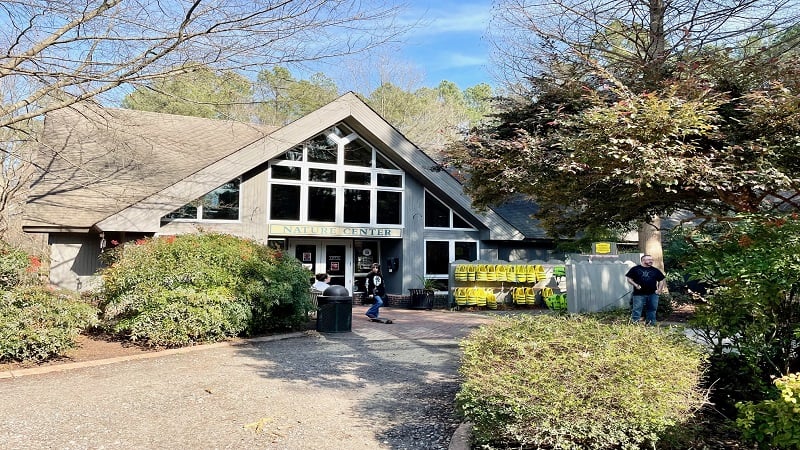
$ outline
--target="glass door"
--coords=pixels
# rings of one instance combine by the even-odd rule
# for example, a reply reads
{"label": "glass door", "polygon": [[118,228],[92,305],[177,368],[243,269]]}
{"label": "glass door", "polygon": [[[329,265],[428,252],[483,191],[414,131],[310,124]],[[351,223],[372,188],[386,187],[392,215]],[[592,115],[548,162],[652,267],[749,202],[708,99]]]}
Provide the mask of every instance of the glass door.
{"label": "glass door", "polygon": [[[331,277],[330,285],[340,285],[345,287],[352,293],[353,280],[352,241],[330,240],[304,240],[290,242],[290,250],[300,262],[314,274],[321,273],[328,273]],[[310,285],[314,280],[313,275],[310,280]]]}

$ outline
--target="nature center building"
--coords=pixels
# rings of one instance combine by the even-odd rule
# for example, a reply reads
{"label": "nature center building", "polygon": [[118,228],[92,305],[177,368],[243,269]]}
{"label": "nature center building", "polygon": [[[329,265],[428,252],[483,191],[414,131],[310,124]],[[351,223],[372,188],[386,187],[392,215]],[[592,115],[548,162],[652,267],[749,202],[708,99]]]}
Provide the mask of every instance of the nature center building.
{"label": "nature center building", "polygon": [[438,279],[439,290],[446,291],[451,261],[548,259],[552,241],[531,220],[529,203],[510,204],[481,213],[473,209],[461,183],[351,92],[307,115],[280,128],[237,122],[110,108],[85,103],[47,113],[37,163],[41,170],[31,187],[23,230],[29,233],[47,233],[51,256],[50,282],[59,287],[78,290],[94,287],[103,249],[145,237],[209,231],[237,235],[287,250],[314,273],[329,272],[334,283],[359,292],[372,262],[381,263],[389,294],[401,295],[421,285],[420,277]]}

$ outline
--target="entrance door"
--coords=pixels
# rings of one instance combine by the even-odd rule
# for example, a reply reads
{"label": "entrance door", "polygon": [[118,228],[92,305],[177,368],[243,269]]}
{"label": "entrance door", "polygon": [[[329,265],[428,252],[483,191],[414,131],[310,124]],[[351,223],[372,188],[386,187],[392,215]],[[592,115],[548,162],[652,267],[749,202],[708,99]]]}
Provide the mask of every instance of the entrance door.
{"label": "entrance door", "polygon": [[302,262],[305,267],[311,270],[313,274],[327,272],[331,277],[330,285],[344,285],[351,293],[353,284],[352,249],[352,242],[339,240],[300,240],[290,241],[289,246],[296,258]]}

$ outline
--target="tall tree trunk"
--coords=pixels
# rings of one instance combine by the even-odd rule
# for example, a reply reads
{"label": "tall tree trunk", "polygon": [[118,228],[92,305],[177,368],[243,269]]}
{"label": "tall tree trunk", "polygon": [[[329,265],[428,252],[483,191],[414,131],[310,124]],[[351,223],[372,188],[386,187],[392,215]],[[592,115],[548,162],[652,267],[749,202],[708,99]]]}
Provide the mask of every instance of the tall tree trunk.
{"label": "tall tree trunk", "polygon": [[640,251],[653,257],[654,261],[654,266],[666,273],[664,265],[661,228],[661,221],[659,217],[655,217],[650,223],[642,222],[638,230],[639,244]]}
{"label": "tall tree trunk", "polygon": [[646,58],[644,70],[645,79],[650,86],[654,87],[661,81],[665,56],[665,41],[666,39],[664,27],[666,4],[665,0],[650,0],[649,5],[649,41],[646,50]]}

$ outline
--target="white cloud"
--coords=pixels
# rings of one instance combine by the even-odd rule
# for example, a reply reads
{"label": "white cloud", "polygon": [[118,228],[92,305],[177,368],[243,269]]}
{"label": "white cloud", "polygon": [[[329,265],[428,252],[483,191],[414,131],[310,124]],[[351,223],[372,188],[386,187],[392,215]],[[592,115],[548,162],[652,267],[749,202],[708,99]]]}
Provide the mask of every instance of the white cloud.
{"label": "white cloud", "polygon": [[444,3],[437,5],[437,8],[415,8],[405,15],[405,22],[409,24],[417,24],[412,33],[416,35],[431,35],[447,33],[455,33],[472,32],[483,33],[487,29],[490,18],[491,8],[490,2],[484,2],[469,4],[459,2],[451,4]]}
{"label": "white cloud", "polygon": [[460,53],[450,53],[444,62],[443,66],[452,68],[465,67],[479,66],[487,64],[487,58],[484,56],[477,56]]}

